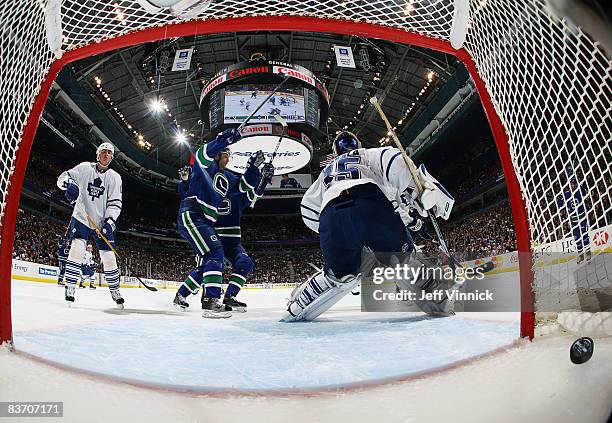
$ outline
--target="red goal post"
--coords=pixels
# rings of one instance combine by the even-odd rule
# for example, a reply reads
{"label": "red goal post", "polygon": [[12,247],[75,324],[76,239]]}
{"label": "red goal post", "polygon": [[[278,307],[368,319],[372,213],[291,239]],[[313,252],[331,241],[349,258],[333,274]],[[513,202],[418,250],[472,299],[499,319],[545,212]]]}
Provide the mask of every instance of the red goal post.
{"label": "red goal post", "polygon": [[[76,60],[124,47],[180,36],[262,30],[321,32],[360,35],[428,48],[454,55],[465,64],[476,86],[493,132],[508,187],[520,259],[522,316],[520,336],[533,337],[535,318],[531,243],[550,243],[568,235],[564,228],[565,218],[560,211],[543,204],[552,189],[542,182],[543,172],[558,172],[561,165],[554,160],[555,148],[560,153],[572,150],[571,144],[580,125],[587,125],[592,141],[579,158],[594,157],[598,161],[605,152],[605,140],[609,138],[610,84],[611,64],[605,53],[580,30],[547,13],[544,1],[506,2],[499,0],[422,0],[328,1],[294,0],[279,2],[275,0],[221,0],[213,2],[196,20],[184,21],[165,10],[152,14],[144,10],[138,1],[64,0],[37,0],[26,6],[19,0],[6,0],[0,6],[0,13],[7,28],[1,34],[0,101],[2,138],[0,148],[0,341],[12,340],[11,311],[11,255],[20,193],[30,151],[41,114],[56,76],[63,67]],[[456,4],[469,5],[470,15],[464,47],[455,50],[450,43]],[[609,198],[593,205],[589,212],[596,214],[598,224],[609,225],[610,202]],[[596,186],[610,179],[610,168],[591,178]],[[538,151],[546,151],[542,166],[534,165]],[[584,106],[578,110],[567,109],[566,105]],[[549,120],[546,128],[543,117]]]}

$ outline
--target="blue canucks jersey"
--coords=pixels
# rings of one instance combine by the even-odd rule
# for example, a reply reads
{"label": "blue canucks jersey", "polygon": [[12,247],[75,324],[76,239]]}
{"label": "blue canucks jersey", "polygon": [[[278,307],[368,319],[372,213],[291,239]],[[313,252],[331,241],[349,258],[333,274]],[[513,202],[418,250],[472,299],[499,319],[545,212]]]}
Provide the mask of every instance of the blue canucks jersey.
{"label": "blue canucks jersey", "polygon": [[[189,205],[189,200],[195,200],[205,217],[213,224],[223,215],[227,215],[232,208],[232,202],[225,197],[241,197],[240,204],[236,203],[234,208],[240,208],[240,214],[245,206],[259,197],[255,192],[261,178],[261,174],[257,168],[253,166],[249,167],[241,177],[227,170],[221,170],[214,158],[227,147],[228,143],[224,139],[217,138],[199,148],[195,155],[195,161],[191,175],[188,182],[180,182],[179,191],[182,200],[181,209]],[[239,225],[240,215],[235,225]]]}
{"label": "blue canucks jersey", "polygon": [[228,146],[227,140],[218,137],[210,142],[201,146],[197,151],[195,155],[195,162],[193,166],[193,171],[189,183],[186,195],[181,204],[181,209],[188,209],[194,212],[201,212],[206,219],[213,225],[218,217],[218,208],[228,193],[230,188],[228,179],[224,172],[220,169],[214,158]]}
{"label": "blue canucks jersey", "polygon": [[256,191],[262,176],[256,167],[250,167],[241,178],[229,171],[225,173],[230,181],[231,191],[223,201],[222,205],[218,209],[218,219],[215,225],[215,229],[224,246],[238,244],[241,240],[241,233],[240,222],[243,211],[263,193]]}

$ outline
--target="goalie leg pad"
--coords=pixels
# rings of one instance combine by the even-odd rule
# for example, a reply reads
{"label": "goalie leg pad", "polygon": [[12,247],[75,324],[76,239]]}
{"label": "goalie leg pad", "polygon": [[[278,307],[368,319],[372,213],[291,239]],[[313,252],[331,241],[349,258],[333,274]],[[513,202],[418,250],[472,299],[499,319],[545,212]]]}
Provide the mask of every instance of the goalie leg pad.
{"label": "goalie leg pad", "polygon": [[315,319],[329,309],[356,286],[360,280],[360,275],[347,275],[340,279],[334,278],[332,271],[325,274],[321,270],[299,286],[295,288],[288,303],[287,313],[281,319],[282,322],[310,321]]}

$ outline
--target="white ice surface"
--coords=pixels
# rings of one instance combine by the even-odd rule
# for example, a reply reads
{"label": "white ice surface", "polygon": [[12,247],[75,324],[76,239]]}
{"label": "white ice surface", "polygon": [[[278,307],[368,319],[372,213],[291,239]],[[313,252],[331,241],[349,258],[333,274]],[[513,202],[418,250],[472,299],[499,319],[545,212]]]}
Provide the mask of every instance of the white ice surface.
{"label": "white ice surface", "polygon": [[[288,290],[245,290],[240,296],[249,303],[249,312],[221,322],[202,319],[196,310],[181,315],[168,306],[174,292],[124,289],[127,307],[135,312],[115,313],[107,289],[77,291],[77,304],[70,310],[64,305],[62,289],[47,284],[13,282],[13,313],[16,349],[68,365],[111,375],[118,374],[153,383],[214,387],[225,386],[250,389],[313,387],[395,376],[439,366],[510,343],[519,333],[507,316],[491,315],[491,322],[461,317],[431,320],[396,314],[359,314],[357,297],[349,295],[321,321],[295,325],[276,322]],[[278,397],[261,392],[261,397],[222,398],[141,388],[55,368],[16,354],[0,350],[0,400],[64,400],[66,409],[64,421],[109,421],[120,417],[120,421],[370,421],[418,421],[441,418],[466,421],[604,421],[612,403],[612,340],[596,340],[594,359],[577,367],[568,360],[568,348],[575,337],[557,336],[530,343],[449,370],[402,382],[359,390],[305,396],[297,394]]]}

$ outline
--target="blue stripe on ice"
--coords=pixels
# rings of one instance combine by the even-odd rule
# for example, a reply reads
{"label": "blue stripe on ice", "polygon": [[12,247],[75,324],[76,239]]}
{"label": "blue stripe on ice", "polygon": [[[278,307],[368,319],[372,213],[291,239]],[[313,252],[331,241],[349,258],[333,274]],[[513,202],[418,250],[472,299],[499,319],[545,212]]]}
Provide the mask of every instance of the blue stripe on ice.
{"label": "blue stripe on ice", "polygon": [[519,335],[516,325],[467,320],[457,318],[431,319],[420,317],[387,317],[372,315],[348,321],[328,320],[294,324],[280,323],[269,319],[227,320],[201,320],[176,318],[120,319],[114,323],[64,327],[56,330],[15,333],[15,345],[17,349],[54,361],[91,371],[158,384],[220,388],[265,389],[310,388],[400,376],[445,365],[510,344]]}

